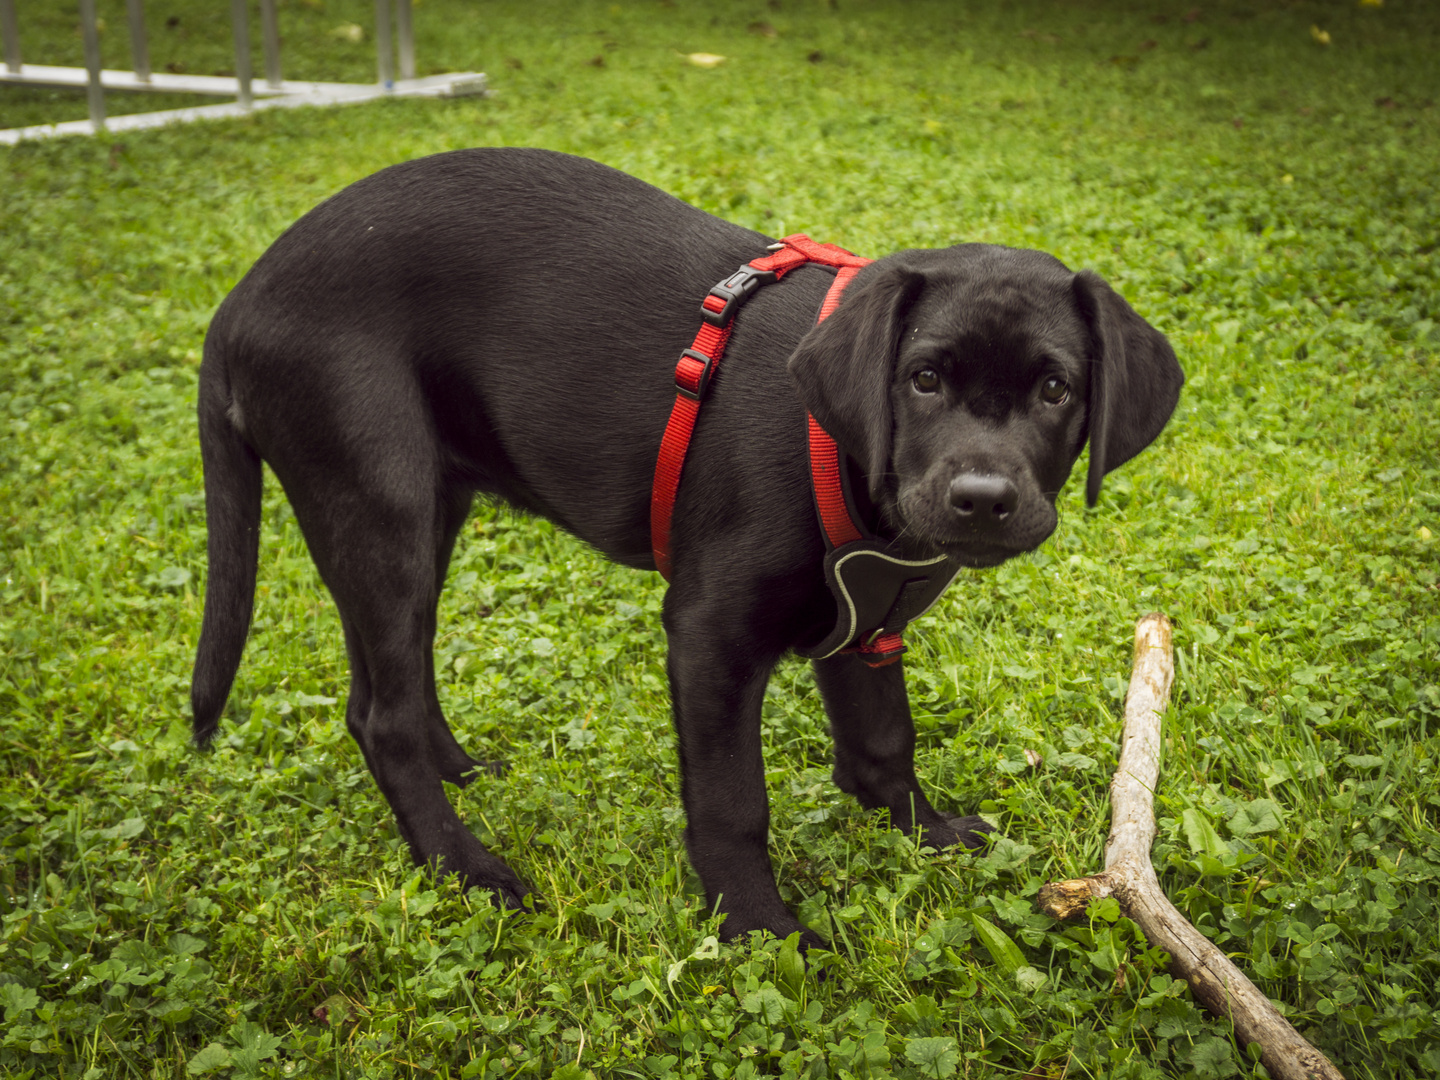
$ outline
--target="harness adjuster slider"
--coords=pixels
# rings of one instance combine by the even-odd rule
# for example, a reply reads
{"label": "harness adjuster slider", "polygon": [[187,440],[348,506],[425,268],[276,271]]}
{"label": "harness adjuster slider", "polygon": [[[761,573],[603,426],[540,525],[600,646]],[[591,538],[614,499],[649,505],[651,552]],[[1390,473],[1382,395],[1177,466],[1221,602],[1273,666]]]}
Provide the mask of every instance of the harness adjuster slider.
{"label": "harness adjuster slider", "polygon": [[758,269],[746,264],[729,277],[712,288],[701,306],[701,315],[705,321],[721,329],[727,326],[742,303],[750,298],[759,287],[777,280],[776,271]]}
{"label": "harness adjuster slider", "polygon": [[[678,392],[683,396],[697,402],[702,400],[708,389],[715,363],[715,359],[690,347],[683,351],[676,370],[675,383]],[[686,359],[700,365],[698,372],[688,368]]]}

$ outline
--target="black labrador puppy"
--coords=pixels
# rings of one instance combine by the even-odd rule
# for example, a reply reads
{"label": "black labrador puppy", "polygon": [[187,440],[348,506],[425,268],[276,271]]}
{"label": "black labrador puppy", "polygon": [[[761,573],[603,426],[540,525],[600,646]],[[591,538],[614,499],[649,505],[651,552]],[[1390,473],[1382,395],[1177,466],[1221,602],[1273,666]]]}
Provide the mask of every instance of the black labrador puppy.
{"label": "black labrador puppy", "polygon": [[[438,600],[456,537],[477,493],[551,520],[620,564],[653,570],[649,507],[659,442],[675,399],[674,364],[699,327],[699,301],[737,266],[764,255],[772,239],[713,217],[629,176],[588,160],[534,149],[474,149],[410,161],[355,183],[308,213],[264,254],[219,308],[206,337],[198,404],[209,535],[209,575],[192,691],[196,739],[212,738],[241,657],[253,607],[264,460],[278,476],[341,616],[352,673],[346,720],[415,858],[518,907],[528,886],[463,826],[442,790],[487,771],[457,744],[438,705],[432,656]],[[807,409],[847,454],[860,513],[901,551],[985,567],[1039,546],[1056,526],[1055,499],[1088,437],[1090,501],[1105,475],[1153,441],[1174,409],[1184,377],[1169,344],[1099,277],[1034,251],[970,244],[895,253],[862,269],[826,322],[815,318],[835,271],[810,264],[759,290],[739,314],[689,449],[670,536],[674,575],[663,607],[689,857],[730,938],[757,929],[814,940],[780,899],[767,850],[768,812],[760,738],[763,688],[778,659],[821,638],[837,620],[807,468]],[[985,823],[936,812],[918,785],[902,664],[874,668],[850,652],[813,664],[834,739],[836,784],[933,847],[976,843]]]}

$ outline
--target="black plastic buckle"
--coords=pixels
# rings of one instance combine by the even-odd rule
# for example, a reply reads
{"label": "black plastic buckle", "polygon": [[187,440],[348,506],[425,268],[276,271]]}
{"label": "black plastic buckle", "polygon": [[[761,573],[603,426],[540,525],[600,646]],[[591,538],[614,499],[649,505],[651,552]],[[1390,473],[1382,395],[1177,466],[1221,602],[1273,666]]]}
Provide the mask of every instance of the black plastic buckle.
{"label": "black plastic buckle", "polygon": [[701,400],[707,391],[715,364],[715,359],[693,349],[687,348],[682,353],[682,359],[689,358],[700,363],[702,367],[693,390],[681,382],[680,373],[677,366],[675,382],[677,390],[681,395],[697,402]]}
{"label": "black plastic buckle", "polygon": [[742,266],[732,275],[712,288],[708,295],[716,297],[723,301],[723,307],[716,312],[702,303],[701,310],[702,317],[706,322],[723,329],[729,323],[740,305],[751,297],[760,286],[778,280],[775,271],[757,269],[747,264]]}

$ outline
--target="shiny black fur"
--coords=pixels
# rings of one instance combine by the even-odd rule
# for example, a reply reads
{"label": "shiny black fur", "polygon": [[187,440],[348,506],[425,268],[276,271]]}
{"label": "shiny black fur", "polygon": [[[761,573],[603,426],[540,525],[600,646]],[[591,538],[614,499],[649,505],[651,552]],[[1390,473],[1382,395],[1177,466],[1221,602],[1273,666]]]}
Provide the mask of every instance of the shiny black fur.
{"label": "shiny black fur", "polygon": [[[209,580],[192,692],[195,734],[202,744],[214,734],[245,644],[255,584],[262,458],[277,474],[342,618],[352,675],[346,720],[415,857],[519,907],[528,887],[465,829],[444,795],[442,781],[464,784],[487,771],[456,743],[438,706],[432,660],[436,608],[454,541],[477,492],[548,518],[623,565],[652,570],[648,513],[657,449],[674,398],[673,365],[699,327],[698,305],[712,284],[763,252],[772,239],[714,218],[630,177],[590,161],[538,150],[491,149],[454,152],[398,165],[352,185],[305,216],[274,244],[218,309],[206,340],[198,403],[209,531]],[[834,621],[806,464],[807,407],[853,457],[859,495],[884,528],[917,556],[943,550],[965,565],[988,566],[1040,544],[1055,527],[1054,499],[1089,435],[1092,502],[1103,476],[1153,440],[1173,410],[1183,378],[1169,344],[1100,279],[1040,253],[982,245],[895,253],[860,272],[835,315],[816,328],[815,315],[833,272],[810,265],[763,289],[741,312],[690,449],[673,520],[674,577],[663,606],[689,856],[730,937],[760,928],[782,936],[803,928],[779,897],[767,850],[768,814],[759,730],[763,689],[786,650],[819,640]],[[913,767],[914,733],[900,664],[872,670],[851,654],[814,663],[834,739],[836,784],[932,845],[975,844],[983,822],[937,813],[921,791]],[[1040,396],[1047,377],[1068,388],[1060,402]]]}

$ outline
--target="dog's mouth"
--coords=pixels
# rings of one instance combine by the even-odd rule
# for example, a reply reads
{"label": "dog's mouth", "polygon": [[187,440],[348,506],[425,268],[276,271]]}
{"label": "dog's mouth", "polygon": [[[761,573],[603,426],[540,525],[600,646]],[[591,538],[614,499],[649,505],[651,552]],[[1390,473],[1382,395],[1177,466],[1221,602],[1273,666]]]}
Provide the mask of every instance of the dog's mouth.
{"label": "dog's mouth", "polygon": [[1011,558],[1024,553],[1026,549],[1019,549],[1001,545],[969,540],[965,541],[939,541],[936,546],[950,559],[963,567],[981,569],[997,566]]}
{"label": "dog's mouth", "polygon": [[948,535],[922,534],[916,529],[910,535],[923,538],[924,545],[933,551],[945,554],[951,561],[968,568],[987,568],[996,566],[1010,559],[1037,550],[1053,532],[1053,524],[1047,529],[1043,523],[1030,523],[1030,527],[977,535],[968,531],[956,534],[958,530],[948,531]]}

